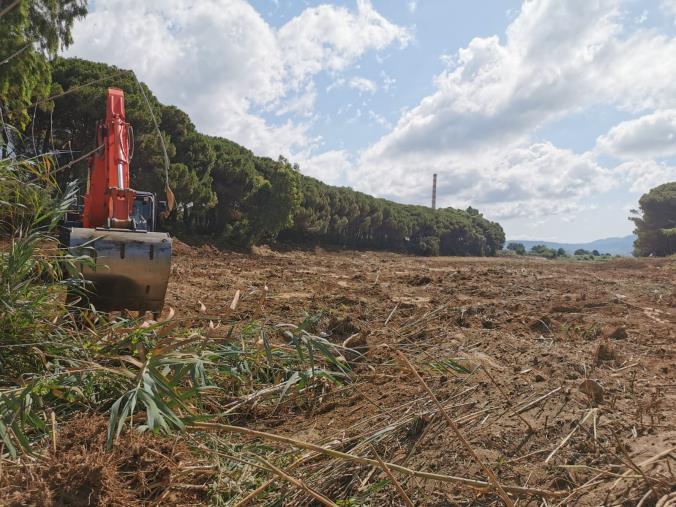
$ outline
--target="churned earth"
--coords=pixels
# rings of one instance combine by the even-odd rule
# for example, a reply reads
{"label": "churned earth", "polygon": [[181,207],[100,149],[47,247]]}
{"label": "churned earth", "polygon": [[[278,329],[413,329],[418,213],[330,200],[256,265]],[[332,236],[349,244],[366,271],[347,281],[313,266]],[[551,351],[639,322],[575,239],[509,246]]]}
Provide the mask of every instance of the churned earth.
{"label": "churned earth", "polygon": [[[552,261],[530,258],[424,258],[377,252],[279,251],[257,247],[252,255],[222,252],[207,246],[193,248],[177,241],[167,302],[180,315],[227,315],[232,322],[260,321],[283,330],[285,324],[299,324],[309,316],[317,318],[314,332],[343,350],[352,367],[352,382],[326,388],[314,399],[293,403],[252,405],[236,422],[241,425],[339,449],[354,455],[374,456],[375,448],[383,460],[417,471],[487,481],[484,471],[455,433],[400,354],[410,360],[482,462],[493,470],[503,485],[546,491],[519,504],[546,505],[654,504],[674,488],[676,432],[676,262],[672,259],[616,259],[605,261]],[[381,469],[370,465],[326,458],[311,460],[294,468],[294,474],[319,493],[347,505],[403,504],[405,500]],[[445,482],[393,472],[415,505],[491,504],[498,501],[497,495],[457,482]],[[288,504],[310,502],[302,489],[288,490]],[[283,344],[285,337],[281,330],[273,339]]]}
{"label": "churned earth", "polygon": [[[112,451],[105,450],[106,417],[84,413],[59,422],[36,459],[28,455],[19,462],[4,462],[0,480],[0,502],[4,505],[201,505],[218,500],[225,505],[317,505],[319,495],[340,506],[419,505],[423,506],[496,505],[503,503],[485,469],[490,470],[516,505],[673,505],[676,480],[676,262],[672,259],[615,259],[604,261],[551,261],[533,258],[423,258],[378,252],[280,251],[262,247],[248,254],[219,251],[209,246],[191,247],[176,240],[164,318],[173,318],[167,329],[202,336],[216,344],[236,340],[243,350],[263,349],[262,331],[271,347],[290,351],[296,325],[324,342],[350,366],[349,376],[337,382],[322,378],[301,389],[255,384],[244,395],[219,384],[219,395],[203,401],[207,420],[244,428],[245,433],[192,430],[163,437],[126,430]],[[260,454],[268,462],[253,462]]]}

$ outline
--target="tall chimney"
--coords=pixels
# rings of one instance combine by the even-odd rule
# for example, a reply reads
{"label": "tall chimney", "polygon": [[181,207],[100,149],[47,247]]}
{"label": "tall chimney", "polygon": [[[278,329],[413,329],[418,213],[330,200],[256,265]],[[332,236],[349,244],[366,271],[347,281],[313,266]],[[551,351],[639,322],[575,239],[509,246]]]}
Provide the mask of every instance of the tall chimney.
{"label": "tall chimney", "polygon": [[433,179],[432,200],[432,210],[436,210],[436,198],[437,178],[437,173],[433,174]]}

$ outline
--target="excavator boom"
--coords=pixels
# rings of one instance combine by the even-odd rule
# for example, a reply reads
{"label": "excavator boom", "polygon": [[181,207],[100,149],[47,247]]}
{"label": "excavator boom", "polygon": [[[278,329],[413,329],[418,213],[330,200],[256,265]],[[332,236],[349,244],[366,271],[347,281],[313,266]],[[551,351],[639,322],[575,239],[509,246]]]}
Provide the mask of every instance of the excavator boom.
{"label": "excavator boom", "polygon": [[67,246],[74,255],[89,254],[92,263],[81,263],[80,270],[85,279],[90,282],[85,301],[101,311],[130,310],[159,314],[163,307],[170,270],[171,252],[171,239],[168,234],[154,231],[158,212],[154,194],[130,189],[129,165],[131,160],[130,145],[130,127],[125,118],[123,91],[111,87],[108,91],[105,119],[97,124],[96,131],[97,152],[91,157],[83,211],[78,220],[67,228]]}
{"label": "excavator boom", "polygon": [[104,122],[98,122],[96,130],[97,146],[101,147],[90,163],[87,193],[84,200],[84,208],[82,219],[84,227],[111,227],[128,228],[132,226],[129,222],[135,198],[135,191],[129,188],[129,137],[130,127],[125,121],[124,98],[122,90],[112,88],[108,90],[106,116]]}

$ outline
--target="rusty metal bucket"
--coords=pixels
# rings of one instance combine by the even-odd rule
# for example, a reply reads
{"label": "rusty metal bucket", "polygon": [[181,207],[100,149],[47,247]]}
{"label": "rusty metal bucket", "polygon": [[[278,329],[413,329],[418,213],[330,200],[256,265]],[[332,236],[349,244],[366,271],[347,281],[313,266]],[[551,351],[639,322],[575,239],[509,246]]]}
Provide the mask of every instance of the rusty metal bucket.
{"label": "rusty metal bucket", "polygon": [[97,310],[107,312],[121,310],[161,312],[164,302],[170,271],[172,241],[168,233],[135,231],[97,228],[71,228],[68,246],[70,253],[75,256],[90,255],[92,263],[80,263],[80,270],[85,280],[91,282],[86,289],[86,303],[94,306]]}

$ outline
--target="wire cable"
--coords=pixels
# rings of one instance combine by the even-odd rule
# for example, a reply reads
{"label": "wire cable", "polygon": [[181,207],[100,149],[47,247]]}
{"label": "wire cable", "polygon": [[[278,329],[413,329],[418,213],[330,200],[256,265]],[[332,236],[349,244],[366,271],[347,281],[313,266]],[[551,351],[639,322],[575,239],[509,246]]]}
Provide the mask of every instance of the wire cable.
{"label": "wire cable", "polygon": [[169,185],[169,168],[170,164],[165,143],[157,121],[149,101],[135,73],[134,72],[134,77],[140,91],[144,99],[158,135],[161,145],[163,151],[165,167],[165,188],[167,200],[168,213],[173,209],[174,201],[174,196]]}

